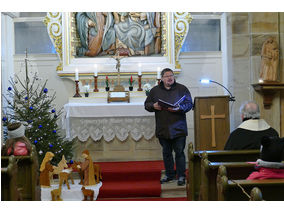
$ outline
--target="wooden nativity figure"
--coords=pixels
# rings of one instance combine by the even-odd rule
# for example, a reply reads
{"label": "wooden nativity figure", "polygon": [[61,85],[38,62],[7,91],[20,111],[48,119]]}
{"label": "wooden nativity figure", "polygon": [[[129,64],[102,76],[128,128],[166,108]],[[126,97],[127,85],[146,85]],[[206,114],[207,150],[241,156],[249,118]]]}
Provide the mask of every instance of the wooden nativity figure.
{"label": "wooden nativity figure", "polygon": [[5,144],[2,148],[2,155],[7,156],[11,155],[18,156],[25,156],[30,155],[30,154],[32,147],[32,146],[29,140],[25,136],[25,127],[22,123],[18,122],[16,123],[12,123],[7,126],[8,130],[8,138]]}
{"label": "wooden nativity figure", "polygon": [[79,165],[78,164],[78,168],[80,168],[84,175],[83,174],[84,178],[83,185],[86,186],[92,185],[96,185],[96,183],[94,175],[94,171],[93,162],[88,150],[84,150],[82,153],[82,157],[86,160]]}
{"label": "wooden nativity figure", "polygon": [[55,155],[51,152],[47,152],[41,164],[40,169],[40,183],[41,187],[50,187],[50,172],[53,172],[54,169],[50,162],[54,156]]}

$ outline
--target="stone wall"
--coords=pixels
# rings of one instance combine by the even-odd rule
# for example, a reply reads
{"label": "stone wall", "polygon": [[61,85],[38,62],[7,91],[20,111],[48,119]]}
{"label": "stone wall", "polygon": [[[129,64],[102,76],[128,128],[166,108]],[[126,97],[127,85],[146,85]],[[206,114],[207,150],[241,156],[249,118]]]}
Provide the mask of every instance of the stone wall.
{"label": "stone wall", "polygon": [[228,13],[227,20],[227,25],[228,29],[227,34],[228,50],[228,58],[230,58],[228,68],[228,79],[230,87],[236,97],[236,102],[233,109],[235,116],[234,124],[236,128],[240,124],[241,119],[235,115],[239,114],[239,108],[243,101],[248,100],[254,100],[259,103],[261,110],[261,116],[282,135],[284,134],[284,128],[280,126],[284,121],[283,114],[280,113],[283,111],[283,94],[277,93],[274,97],[272,105],[270,109],[264,109],[263,104],[263,97],[260,93],[255,92],[251,84],[258,83],[260,69],[261,55],[261,50],[263,42],[270,36],[275,37],[278,41],[280,52],[279,77],[280,82],[284,82],[283,71],[283,62],[284,38],[283,29],[284,13]]}

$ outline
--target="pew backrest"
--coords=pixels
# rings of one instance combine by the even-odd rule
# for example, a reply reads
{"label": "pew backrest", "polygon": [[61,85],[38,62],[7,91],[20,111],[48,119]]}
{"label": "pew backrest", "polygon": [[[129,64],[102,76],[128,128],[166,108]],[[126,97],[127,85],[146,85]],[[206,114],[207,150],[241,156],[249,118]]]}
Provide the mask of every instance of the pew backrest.
{"label": "pew backrest", "polygon": [[[41,200],[40,196],[39,173],[39,169],[36,150],[34,146],[32,146],[32,150],[30,155],[28,156],[14,156],[17,163],[18,171],[17,179],[16,184],[17,182],[17,188],[21,190],[21,197],[24,201],[37,200]],[[9,156],[1,156],[1,165],[6,166],[8,165],[9,161]]]}
{"label": "pew backrest", "polygon": [[228,172],[228,177],[234,179],[239,179],[246,178],[248,177],[250,173],[254,171],[254,164],[250,164],[246,162],[210,162],[208,159],[204,158],[201,162],[201,173],[200,178],[201,176],[200,193],[200,200],[207,201],[214,201],[218,200],[217,187],[217,180],[218,168],[222,165],[226,167]]}
{"label": "pew backrest", "polygon": [[8,162],[7,166],[3,166],[1,163],[1,201],[17,201],[19,198],[18,189],[16,184],[15,184],[17,180],[17,172],[18,170],[16,160],[14,156],[13,155],[8,158]]}
{"label": "pew backrest", "polygon": [[188,173],[186,186],[187,192],[187,199],[192,201],[199,200],[200,195],[201,171],[201,159],[206,158],[212,162],[238,162],[255,161],[259,158],[260,150],[234,150],[230,151],[226,150],[202,151],[194,151],[193,143],[191,141],[188,146]]}
{"label": "pew backrest", "polygon": [[273,179],[255,180],[237,179],[239,180],[228,179],[227,175],[222,174],[218,174],[219,176],[217,184],[218,198],[219,201],[245,201],[251,199],[247,192],[251,191],[254,187],[258,187],[261,191],[263,200],[272,201],[284,201],[284,179]]}

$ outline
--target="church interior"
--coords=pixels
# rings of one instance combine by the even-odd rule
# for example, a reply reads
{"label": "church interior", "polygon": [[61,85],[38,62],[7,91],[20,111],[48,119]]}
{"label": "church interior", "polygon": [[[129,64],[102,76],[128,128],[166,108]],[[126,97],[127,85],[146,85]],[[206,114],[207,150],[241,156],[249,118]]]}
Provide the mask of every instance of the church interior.
{"label": "church interior", "polygon": [[[255,162],[264,155],[261,149],[223,150],[230,135],[243,121],[240,115],[240,108],[245,101],[252,101],[259,106],[260,117],[279,134],[274,143],[282,142],[277,150],[282,150],[284,131],[284,12],[1,12],[1,87],[2,91],[1,106],[1,201],[15,200],[49,200],[146,201],[232,201],[283,200],[284,176],[262,180],[246,180],[255,169]],[[164,79],[160,72],[166,68],[171,69],[177,83],[184,85],[190,91],[193,107],[186,115],[187,133],[184,151],[186,164],[186,179],[184,185],[179,186],[176,181],[160,184],[160,178],[165,175],[162,148],[156,135],[155,113],[145,110],[144,103],[152,88],[160,86]],[[26,129],[24,137],[31,145],[26,156],[6,154],[5,143],[8,144],[11,130],[8,124],[22,121]],[[284,168],[282,157],[277,168]],[[271,48],[269,54],[265,55],[266,48]],[[263,144],[273,142],[263,139]]]}

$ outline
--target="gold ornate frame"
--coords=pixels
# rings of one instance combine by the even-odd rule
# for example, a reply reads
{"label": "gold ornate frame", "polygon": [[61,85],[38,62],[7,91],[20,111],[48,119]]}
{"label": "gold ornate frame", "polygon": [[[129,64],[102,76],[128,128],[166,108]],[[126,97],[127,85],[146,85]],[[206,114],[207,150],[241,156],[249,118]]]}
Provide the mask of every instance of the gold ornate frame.
{"label": "gold ornate frame", "polygon": [[[62,77],[74,77],[75,69],[79,69],[80,75],[84,76],[93,75],[93,64],[100,64],[100,75],[111,74],[116,75],[115,68],[115,60],[111,58],[100,57],[88,58],[80,58],[74,57],[76,43],[79,42],[76,36],[75,13],[63,12],[64,13],[54,12],[55,13],[48,12],[44,22],[47,26],[49,36],[54,45],[60,60],[59,66],[57,67],[58,75]],[[180,65],[178,61],[178,57],[180,53],[180,50],[188,32],[189,25],[192,19],[191,15],[187,12],[177,13],[166,12],[161,14],[162,36],[161,34],[162,45],[161,56],[151,56],[129,57],[124,59],[125,66],[121,74],[131,74],[137,72],[137,64],[141,63],[143,67],[143,75],[155,75],[158,67],[161,68],[168,67],[174,70],[178,73],[180,72]]]}

